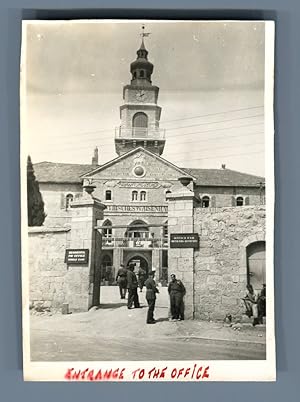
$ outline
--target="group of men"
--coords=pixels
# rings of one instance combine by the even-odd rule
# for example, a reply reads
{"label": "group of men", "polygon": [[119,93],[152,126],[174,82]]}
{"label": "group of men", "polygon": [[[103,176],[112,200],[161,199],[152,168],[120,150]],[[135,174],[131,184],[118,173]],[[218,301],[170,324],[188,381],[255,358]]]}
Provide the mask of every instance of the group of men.
{"label": "group of men", "polygon": [[249,318],[253,316],[253,326],[263,323],[263,319],[266,315],[266,287],[265,283],[259,293],[252,288],[254,287],[250,284],[247,284],[247,294],[243,299],[245,304],[246,310],[246,314]]}
{"label": "group of men", "polygon": [[[146,290],[146,300],[148,305],[148,309],[146,323],[151,324],[157,323],[154,317],[154,312],[156,299],[156,295],[159,291],[154,280],[155,272],[148,272],[148,277],[146,280],[146,272],[140,267],[136,276],[134,271],[135,265],[131,263],[127,269],[122,263],[121,266],[117,273],[116,280],[119,286],[121,300],[126,298],[126,291],[128,291],[127,306],[128,309],[135,308],[141,308],[137,291],[140,287],[140,293],[145,285]],[[184,320],[184,296],[186,292],[185,288],[182,282],[176,278],[175,274],[171,274],[170,280],[168,287],[168,291],[170,299],[170,321]]]}

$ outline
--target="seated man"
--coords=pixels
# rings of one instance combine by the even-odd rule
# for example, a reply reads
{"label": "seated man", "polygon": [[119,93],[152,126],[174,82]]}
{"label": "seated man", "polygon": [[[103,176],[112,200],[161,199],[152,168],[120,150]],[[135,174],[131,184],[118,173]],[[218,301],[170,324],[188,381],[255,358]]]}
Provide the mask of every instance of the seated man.
{"label": "seated man", "polygon": [[257,303],[258,297],[251,284],[247,284],[247,293],[245,297],[243,300],[245,304],[246,310],[246,314],[249,318],[253,315],[253,326],[257,325],[259,323],[258,316],[258,308]]}

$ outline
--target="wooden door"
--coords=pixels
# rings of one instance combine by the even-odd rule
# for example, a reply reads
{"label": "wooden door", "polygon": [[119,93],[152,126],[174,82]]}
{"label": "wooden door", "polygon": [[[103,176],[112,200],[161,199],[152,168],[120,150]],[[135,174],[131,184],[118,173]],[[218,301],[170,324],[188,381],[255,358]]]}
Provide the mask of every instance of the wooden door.
{"label": "wooden door", "polygon": [[262,289],[262,285],[266,283],[265,264],[265,242],[263,241],[253,243],[247,247],[247,266],[248,282],[252,285],[254,289],[259,291]]}

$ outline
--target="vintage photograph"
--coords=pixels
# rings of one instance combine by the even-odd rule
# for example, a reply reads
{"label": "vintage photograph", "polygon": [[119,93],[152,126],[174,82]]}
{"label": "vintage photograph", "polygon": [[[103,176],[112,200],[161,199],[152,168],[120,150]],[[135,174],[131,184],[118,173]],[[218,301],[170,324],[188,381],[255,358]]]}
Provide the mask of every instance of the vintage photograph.
{"label": "vintage photograph", "polygon": [[24,21],[22,35],[21,80],[21,168],[23,332],[24,376],[25,380],[106,380],[122,381],[276,380],[275,359],[273,257],[274,176],[273,155],[273,99],[274,23],[264,21],[193,21],[81,20],[77,21]]}

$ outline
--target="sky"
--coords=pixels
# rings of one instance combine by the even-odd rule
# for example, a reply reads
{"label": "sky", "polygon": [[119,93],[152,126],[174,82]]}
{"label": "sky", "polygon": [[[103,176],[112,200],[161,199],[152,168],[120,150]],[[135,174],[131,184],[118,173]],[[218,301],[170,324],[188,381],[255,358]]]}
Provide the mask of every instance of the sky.
{"label": "sky", "polygon": [[[227,168],[262,176],[265,172],[264,141],[264,22],[231,22],[227,21],[211,22],[150,22],[145,22],[145,31],[151,33],[145,40],[149,60],[154,64],[152,83],[160,88],[158,103],[162,108],[160,127],[166,129],[166,146],[162,156],[180,167],[201,168],[220,168],[223,163]],[[114,132],[120,121],[119,107],[123,104],[122,93],[123,86],[130,83],[130,63],[136,59],[136,52],[141,42],[141,22],[65,22],[44,22],[28,23],[23,40],[26,50],[22,63],[22,78],[26,88],[22,98],[23,112],[21,136],[28,141],[28,151],[34,163],[46,161],[90,164],[95,146],[99,147],[99,163],[102,164],[116,157],[114,146]]]}

